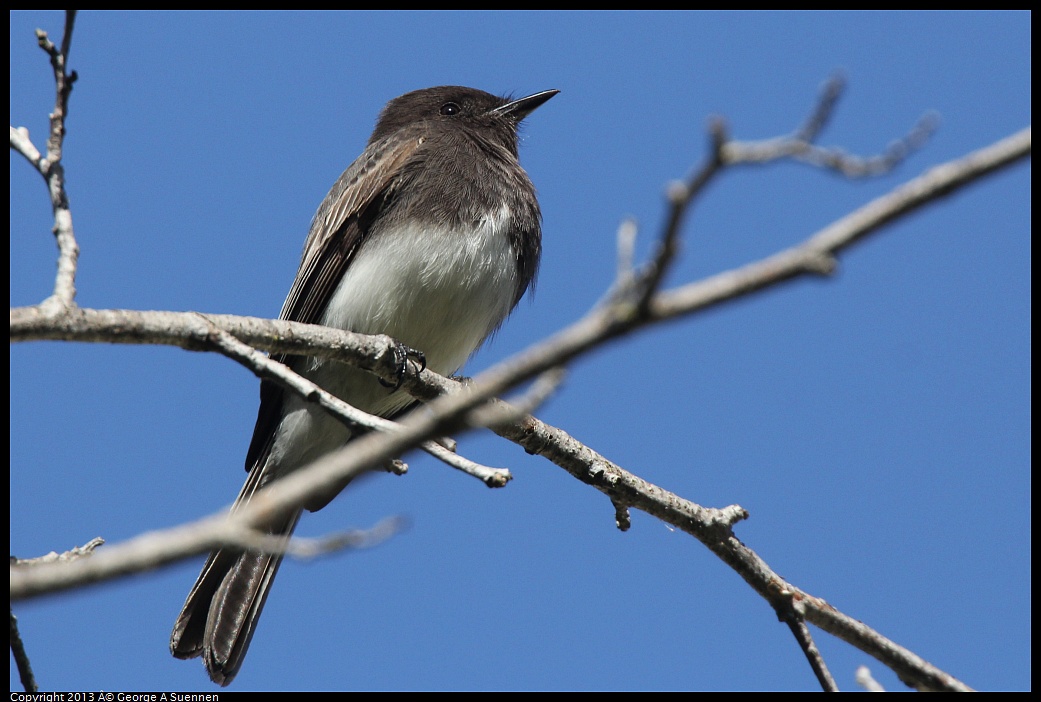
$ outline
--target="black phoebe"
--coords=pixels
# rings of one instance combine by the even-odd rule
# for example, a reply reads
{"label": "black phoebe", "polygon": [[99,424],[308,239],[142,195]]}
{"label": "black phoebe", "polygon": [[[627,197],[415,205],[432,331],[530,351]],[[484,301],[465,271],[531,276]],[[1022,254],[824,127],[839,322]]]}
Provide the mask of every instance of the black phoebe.
{"label": "black phoebe", "polygon": [[[441,374],[453,374],[504,320],[534,281],[541,254],[540,211],[533,186],[518,160],[518,123],[560,91],[548,90],[513,101],[467,87],[441,86],[407,93],[386,104],[365,149],[329,191],[312,221],[297,274],[279,318],[386,336],[422,353],[429,368]],[[202,656],[210,678],[220,685],[228,685],[240,669],[282,557],[224,549],[211,553],[175,624],[169,647],[178,659]],[[248,478],[235,503],[243,504],[264,486],[347,442],[352,432],[324,411],[264,380],[256,425],[246,459]],[[275,356],[279,360],[355,407],[383,417],[395,416],[413,404],[409,396],[350,366],[317,358]],[[297,524],[300,509],[269,529],[288,538]],[[310,512],[321,508],[336,495],[327,495],[305,506]]]}

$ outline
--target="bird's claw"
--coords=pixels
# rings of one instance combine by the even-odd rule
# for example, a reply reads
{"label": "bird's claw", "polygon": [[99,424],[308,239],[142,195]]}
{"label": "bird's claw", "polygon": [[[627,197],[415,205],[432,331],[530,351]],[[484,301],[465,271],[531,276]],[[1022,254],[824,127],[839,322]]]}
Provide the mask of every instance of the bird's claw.
{"label": "bird's claw", "polygon": [[395,367],[395,374],[396,380],[390,383],[382,378],[378,379],[382,386],[396,390],[400,388],[408,368],[409,360],[413,361],[418,367],[417,373],[421,372],[426,369],[426,359],[424,353],[400,343],[396,342],[393,348]]}

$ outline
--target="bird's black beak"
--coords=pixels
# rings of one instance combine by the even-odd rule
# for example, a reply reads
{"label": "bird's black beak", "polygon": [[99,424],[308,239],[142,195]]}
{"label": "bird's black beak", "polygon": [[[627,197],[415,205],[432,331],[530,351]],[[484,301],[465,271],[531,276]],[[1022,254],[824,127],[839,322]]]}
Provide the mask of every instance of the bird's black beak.
{"label": "bird's black beak", "polygon": [[491,110],[491,113],[501,115],[511,116],[517,123],[561,91],[553,89],[536,93],[510,102],[506,104]]}

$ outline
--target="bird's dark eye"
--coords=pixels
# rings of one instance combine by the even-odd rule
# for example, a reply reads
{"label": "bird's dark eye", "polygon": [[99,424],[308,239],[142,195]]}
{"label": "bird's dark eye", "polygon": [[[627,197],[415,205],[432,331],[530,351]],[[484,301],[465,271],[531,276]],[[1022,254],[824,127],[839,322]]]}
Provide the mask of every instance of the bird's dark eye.
{"label": "bird's dark eye", "polygon": [[460,106],[453,102],[447,102],[441,106],[440,110],[440,114],[446,116],[450,116],[458,114],[461,110]]}

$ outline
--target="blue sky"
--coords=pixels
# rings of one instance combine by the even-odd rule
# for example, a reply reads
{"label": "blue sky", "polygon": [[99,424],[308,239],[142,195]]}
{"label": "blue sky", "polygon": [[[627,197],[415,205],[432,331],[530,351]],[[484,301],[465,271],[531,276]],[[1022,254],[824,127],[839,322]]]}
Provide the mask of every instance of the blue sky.
{"label": "blue sky", "polygon": [[[707,116],[722,113],[738,138],[764,138],[798,126],[829,73],[842,68],[850,87],[821,143],[875,153],[933,109],[943,120],[933,140],[890,176],[856,184],[795,164],[737,170],[713,184],[690,218],[670,286],[697,279],[783,249],[926,168],[993,142],[1031,123],[1031,17],[1025,13],[87,13],[78,17],[70,65],[79,72],[70,107],[65,163],[80,255],[78,303],[87,307],[189,310],[275,317],[290,286],[311,215],[335,179],[361,150],[384,102],[410,89],[455,83],[518,96],[554,87],[562,92],[527,120],[520,155],[539,191],[544,217],[544,258],[536,293],[466,368],[472,374],[571,322],[597,301],[614,276],[617,223],[635,216],[645,254],[663,220],[663,189],[705,157]],[[706,506],[742,505],[752,513],[736,534],[787,578],[981,690],[1029,690],[1030,667],[1030,164],[1024,163],[908,218],[843,255],[837,277],[789,285],[613,344],[577,362],[560,392],[537,414],[644,478]],[[467,456],[513,470],[515,481],[496,492],[424,456],[411,456],[408,476],[369,479],[301,523],[300,535],[314,535],[405,514],[412,528],[378,549],[283,565],[235,689],[678,690],[813,690],[817,686],[790,635],[763,601],[699,543],[638,512],[628,533],[616,531],[611,503],[549,463],[482,431],[461,439]],[[212,513],[236,496],[256,411],[257,379],[223,357],[155,347],[28,343],[11,346],[11,554],[35,556],[102,536],[113,542]],[[212,690],[200,663],[173,660],[166,649],[170,629],[202,558],[156,573],[16,607],[42,690]],[[55,256],[46,190],[21,157],[11,155],[11,305],[35,304],[51,292]],[[54,96],[49,67],[31,32],[39,26],[60,38],[61,12],[11,12],[11,125],[26,126],[41,149]],[[866,655],[818,631],[817,642],[843,690],[863,663],[891,690],[903,685]]]}

